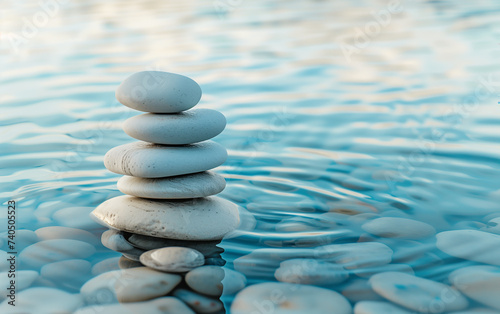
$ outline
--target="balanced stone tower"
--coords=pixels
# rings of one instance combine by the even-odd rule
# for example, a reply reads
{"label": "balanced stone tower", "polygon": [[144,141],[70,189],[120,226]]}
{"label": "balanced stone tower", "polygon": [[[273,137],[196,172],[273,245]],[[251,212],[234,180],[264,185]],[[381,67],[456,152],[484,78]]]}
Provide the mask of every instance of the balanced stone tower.
{"label": "balanced stone tower", "polygon": [[127,195],[119,196],[106,201],[97,207],[91,214],[94,219],[111,229],[103,234],[102,241],[105,246],[121,253],[129,259],[139,261],[146,266],[163,272],[182,273],[207,264],[223,266],[220,256],[222,249],[216,246],[225,235],[235,229],[239,222],[238,208],[236,204],[216,196],[225,188],[225,181],[223,177],[209,170],[223,164],[228,156],[223,146],[209,140],[222,132],[226,124],[226,119],[220,112],[210,109],[191,109],[199,102],[202,93],[199,85],[190,78],[177,74],[155,71],[144,71],[132,75],[123,81],[116,91],[116,99],[125,106],[148,113],[135,116],[125,121],[124,131],[138,141],[112,148],[105,156],[104,163],[108,170],[124,175],[118,182],[118,189]]}

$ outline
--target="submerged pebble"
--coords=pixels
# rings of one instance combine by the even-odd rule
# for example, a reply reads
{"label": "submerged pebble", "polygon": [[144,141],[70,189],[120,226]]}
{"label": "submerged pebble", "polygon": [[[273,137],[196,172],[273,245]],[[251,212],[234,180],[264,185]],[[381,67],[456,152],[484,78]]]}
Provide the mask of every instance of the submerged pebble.
{"label": "submerged pebble", "polygon": [[292,259],[281,262],[280,267],[275,271],[275,276],[278,281],[291,283],[317,285],[334,285],[345,281],[349,276],[348,272],[341,266],[336,264],[314,259]]}
{"label": "submerged pebble", "polygon": [[494,308],[500,311],[500,268],[492,266],[471,266],[455,270],[449,276],[450,283],[468,297],[480,303]]}
{"label": "submerged pebble", "polygon": [[394,217],[382,217],[367,222],[362,225],[362,229],[376,236],[389,238],[412,239],[416,239],[427,238],[436,234],[436,230],[432,226],[426,223],[411,219]]}
{"label": "submerged pebble", "polygon": [[500,235],[476,230],[454,230],[452,231],[445,231],[437,234],[437,241],[436,246],[442,251],[452,256],[465,259],[492,265],[500,266],[500,250],[497,249],[500,247]]}
{"label": "submerged pebble", "polygon": [[395,303],[411,310],[423,313],[440,313],[465,309],[469,304],[466,298],[457,290],[444,284],[434,281],[399,272],[385,272],[374,275],[370,279],[370,283],[375,292],[387,299]]}
{"label": "submerged pebble", "polygon": [[177,289],[171,294],[180,299],[198,313],[214,313],[219,311],[223,309],[223,303],[217,299],[207,297],[185,289]]}

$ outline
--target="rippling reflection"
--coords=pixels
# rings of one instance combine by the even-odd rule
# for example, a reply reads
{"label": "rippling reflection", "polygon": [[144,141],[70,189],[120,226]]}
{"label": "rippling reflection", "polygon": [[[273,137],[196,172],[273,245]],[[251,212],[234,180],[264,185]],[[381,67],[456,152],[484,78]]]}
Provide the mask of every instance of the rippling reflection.
{"label": "rippling reflection", "polygon": [[[397,225],[383,226],[385,232],[367,231],[366,223],[387,217],[415,220],[432,226],[437,234],[450,230],[475,230],[498,235],[500,189],[499,118],[498,34],[496,26],[500,6],[495,1],[426,1],[402,3],[402,11],[391,15],[391,22],[348,57],[345,52],[346,45],[354,45],[356,32],[375,19],[371,13],[388,8],[386,1],[181,1],[66,1],[47,21],[29,33],[25,26],[41,8],[38,2],[9,1],[1,10],[0,107],[1,195],[4,200],[15,198],[19,205],[17,228],[26,230],[17,240],[28,245],[45,239],[30,232],[51,226],[83,229],[98,237],[105,230],[87,217],[89,212],[103,201],[120,194],[116,188],[117,176],[103,168],[102,158],[108,149],[131,141],[121,129],[122,122],[136,113],[117,103],[113,92],[126,75],[149,68],[184,74],[199,82],[204,92],[200,106],[220,110],[227,116],[228,128],[215,140],[229,149],[229,160],[216,170],[225,175],[229,186],[221,195],[241,206],[241,227],[219,244],[226,267],[244,272],[250,284],[275,280],[316,284],[311,278],[331,278],[330,284],[317,284],[342,293],[351,302],[385,299],[373,291],[367,279],[380,272],[402,272],[448,284],[454,270],[486,263],[444,251],[434,236],[397,238]],[[53,287],[75,293],[85,281],[106,271],[138,266],[114,253],[96,242],[95,253],[82,257],[68,269],[78,274],[70,282],[42,274],[31,282],[31,287]],[[495,306],[480,300],[470,307]],[[227,309],[234,296],[223,296]],[[3,210],[0,219],[6,227],[6,214]],[[8,269],[1,258],[0,271]],[[1,249],[7,251],[5,240]]]}

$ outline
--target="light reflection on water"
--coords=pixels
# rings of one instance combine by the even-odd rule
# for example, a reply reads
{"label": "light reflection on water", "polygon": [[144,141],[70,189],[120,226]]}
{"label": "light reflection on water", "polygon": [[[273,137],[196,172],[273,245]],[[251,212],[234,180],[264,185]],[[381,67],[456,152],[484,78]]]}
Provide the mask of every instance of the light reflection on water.
{"label": "light reflection on water", "polygon": [[[85,216],[102,201],[121,194],[115,187],[118,176],[106,170],[101,160],[108,149],[132,140],[121,130],[121,122],[137,113],[115,102],[114,91],[122,79],[134,72],[149,69],[181,73],[198,81],[204,92],[200,106],[222,111],[228,119],[228,128],[214,140],[227,147],[230,157],[217,171],[225,175],[229,186],[221,195],[247,209],[255,218],[255,225],[222,242],[228,267],[235,267],[234,260],[253,252],[260,274],[249,271],[249,283],[272,279],[281,250],[286,250],[286,258],[301,257],[293,248],[366,241],[384,242],[398,254],[408,247],[415,248],[415,254],[396,262],[410,265],[417,275],[446,283],[449,273],[469,262],[443,254],[433,243],[377,238],[360,229],[363,223],[376,217],[406,217],[431,224],[438,232],[459,229],[486,229],[489,220],[499,216],[499,115],[496,59],[499,37],[495,24],[500,6],[494,1],[457,2],[453,1],[403,2],[403,12],[393,15],[390,23],[348,62],[342,50],[343,39],[374,19],[369,12],[386,8],[385,1],[273,1],[244,1],[219,12],[212,2],[116,1],[68,2],[33,36],[14,49],[5,34],[21,33],[24,20],[40,10],[35,2],[11,2],[3,8],[0,83],[2,90],[0,96],[1,195],[3,199],[16,198],[21,208],[16,227],[33,230],[53,224],[87,229],[98,235],[104,230]],[[93,264],[117,254],[101,247],[88,260]],[[477,106],[467,102],[482,93]]]}

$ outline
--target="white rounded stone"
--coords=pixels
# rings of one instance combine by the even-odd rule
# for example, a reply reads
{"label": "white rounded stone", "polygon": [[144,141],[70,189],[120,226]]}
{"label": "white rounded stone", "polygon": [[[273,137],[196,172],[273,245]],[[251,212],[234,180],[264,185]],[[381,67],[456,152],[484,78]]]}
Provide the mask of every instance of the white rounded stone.
{"label": "white rounded stone", "polygon": [[238,225],[239,219],[237,206],[233,203],[215,196],[186,200],[159,201],[139,198],[131,196],[119,196],[106,201],[98,206],[91,214],[94,219],[109,228],[156,237],[183,240],[213,240],[222,239],[225,234],[233,230]]}
{"label": "white rounded stone", "polygon": [[352,314],[352,308],[348,301],[341,295],[334,291],[313,286],[284,283],[268,282],[253,285],[246,288],[237,294],[231,306],[231,314],[260,313],[287,314],[297,313],[334,314]]}
{"label": "white rounded stone", "polygon": [[492,266],[470,266],[472,267],[467,267],[456,270],[449,275],[449,279],[452,284],[463,293],[470,298],[485,305],[492,307],[500,311],[500,268]]}
{"label": "white rounded stone", "polygon": [[188,306],[178,299],[174,297],[162,297],[150,301],[127,303],[123,303],[104,305],[89,306],[78,310],[73,314],[97,314],[101,313],[110,314],[135,314],[139,313],[156,314],[163,314],[167,313],[178,314],[196,314]]}
{"label": "white rounded stone", "polygon": [[423,313],[440,313],[465,309],[468,305],[468,301],[460,292],[453,288],[441,283],[407,274],[398,272],[387,272],[374,275],[370,279],[370,283],[375,292],[387,299],[406,308]]}
{"label": "white rounded stone", "polygon": [[16,270],[15,274],[14,272],[15,277],[9,277],[9,273],[12,276],[13,273],[5,272],[0,272],[0,278],[3,278],[0,282],[0,288],[2,292],[0,295],[0,300],[4,300],[9,293],[10,279],[15,280],[16,284],[15,283],[16,293],[20,291],[30,287],[35,280],[39,277],[39,273],[37,271],[29,270]]}
{"label": "white rounded stone", "polygon": [[113,172],[120,174],[145,178],[157,178],[175,176],[200,172],[212,169],[219,166],[224,163],[227,158],[227,153],[224,147],[212,141],[204,141],[206,142],[182,146],[170,146],[160,145],[142,142],[135,142],[118,146],[113,148],[107,152],[104,158],[104,164],[107,169]]}
{"label": "white rounded stone", "polygon": [[411,314],[415,313],[406,310],[400,307],[387,302],[375,301],[362,301],[355,304],[354,309],[354,314],[382,314],[380,313],[387,314]]}
{"label": "white rounded stone", "polygon": [[62,283],[72,287],[76,286],[81,285],[91,277],[91,269],[92,267],[89,261],[78,259],[73,259],[51,263],[46,265],[41,268],[41,276],[49,280],[56,282]]}
{"label": "white rounded stone", "polygon": [[91,214],[95,220],[110,228],[155,237],[182,240],[218,240],[223,238],[225,234],[233,230],[239,223],[238,208],[235,204],[224,199],[214,196],[185,200],[151,200],[125,195],[110,199],[99,205]]}
{"label": "white rounded stone", "polygon": [[146,267],[133,268],[108,272],[93,278],[84,284],[80,290],[82,295],[88,304],[103,304],[119,302],[138,302],[147,300],[165,295],[175,288],[182,279],[179,275],[163,273]]}
{"label": "white rounded stone", "polygon": [[38,269],[46,264],[69,259],[84,259],[89,257],[95,253],[95,247],[83,241],[64,239],[54,239],[52,240],[46,240],[38,242],[27,247],[19,254],[19,259],[23,265],[31,268]]}
{"label": "white rounded stone", "polygon": [[[34,244],[40,240],[36,233],[31,230],[20,229],[16,230],[14,239],[15,245],[15,249],[19,252],[28,246]],[[0,239],[4,241],[3,245],[1,247],[2,250],[11,251],[9,248],[9,242],[8,233],[7,231],[0,234]]]}
{"label": "white rounded stone", "polygon": [[171,272],[177,273],[178,272],[186,272],[203,265],[205,259],[202,253],[190,248],[180,247],[169,247],[148,251],[144,253],[140,256],[140,260],[144,265],[160,271]]}
{"label": "white rounded stone", "polygon": [[191,248],[197,250],[205,256],[211,256],[211,255],[224,252],[224,250],[216,245],[220,244],[220,240],[212,241],[191,241],[168,239],[148,236],[144,235],[136,234],[127,235],[127,241],[136,247],[145,250],[152,250],[167,247],[175,246]]}
{"label": "white rounded stone", "polygon": [[195,291],[203,294],[218,297],[222,295],[231,295],[244,288],[246,284],[246,278],[243,274],[228,268],[224,268],[217,266],[210,265],[204,266],[195,269],[186,274],[185,279],[188,286]]}
{"label": "white rounded stone", "polygon": [[0,313],[17,314],[30,314],[34,313],[39,314],[70,313],[83,305],[83,300],[79,294],[72,294],[56,289],[44,287],[34,287],[17,293],[16,298],[16,305],[15,307],[8,304],[9,299],[5,299],[0,305]]}
{"label": "white rounded stone", "polygon": [[447,231],[436,234],[437,239],[436,246],[442,251],[452,256],[488,264],[500,266],[500,250],[498,249],[500,246],[500,235],[474,230],[455,230],[451,231]]}
{"label": "white rounded stone", "polygon": [[226,125],[226,120],[223,114],[218,111],[210,109],[195,109],[175,114],[157,114],[149,113],[135,116],[126,120],[123,127],[125,133],[134,138],[142,141],[159,144],[174,145],[180,145],[196,143],[210,139],[221,133],[224,129]]}
{"label": "white rounded stone", "polygon": [[178,298],[188,305],[198,313],[215,313],[223,309],[223,303],[219,300],[210,298],[185,289],[176,289],[172,295]]}
{"label": "white rounded stone", "polygon": [[162,178],[143,178],[128,176],[124,176],[119,179],[117,185],[118,189],[125,194],[144,198],[159,199],[179,199],[204,197],[217,194],[224,190],[226,183],[225,179],[221,176],[211,171],[207,171],[197,173],[170,177]]}
{"label": "white rounded stone", "polygon": [[322,246],[315,249],[314,253],[314,257],[318,258],[319,257],[343,266],[346,269],[354,269],[379,266],[390,263],[392,260],[393,251],[385,244],[376,242],[360,242],[358,243],[335,244]]}
{"label": "white rounded stone", "polygon": [[191,108],[197,104],[201,98],[202,92],[200,86],[193,80],[185,76],[168,72],[154,71],[141,71],[133,74],[125,79],[119,86],[115,94],[117,100],[124,105],[133,109],[141,111],[159,113],[175,113],[187,110]]}
{"label": "white rounded stone", "polygon": [[412,239],[417,239],[426,238],[435,235],[436,231],[432,226],[426,223],[411,219],[394,217],[382,217],[367,222],[362,225],[362,229],[371,234],[381,237],[389,238]]}
{"label": "white rounded stone", "polygon": [[278,281],[292,283],[318,285],[331,285],[340,283],[346,280],[349,276],[343,267],[336,264],[314,259],[292,259],[281,262],[280,267],[275,271],[275,276]]}
{"label": "white rounded stone", "polygon": [[76,240],[88,243],[95,246],[100,244],[99,240],[96,236],[89,232],[85,230],[74,228],[59,226],[51,226],[47,227],[40,228],[35,231],[40,240],[63,239],[69,239]]}

